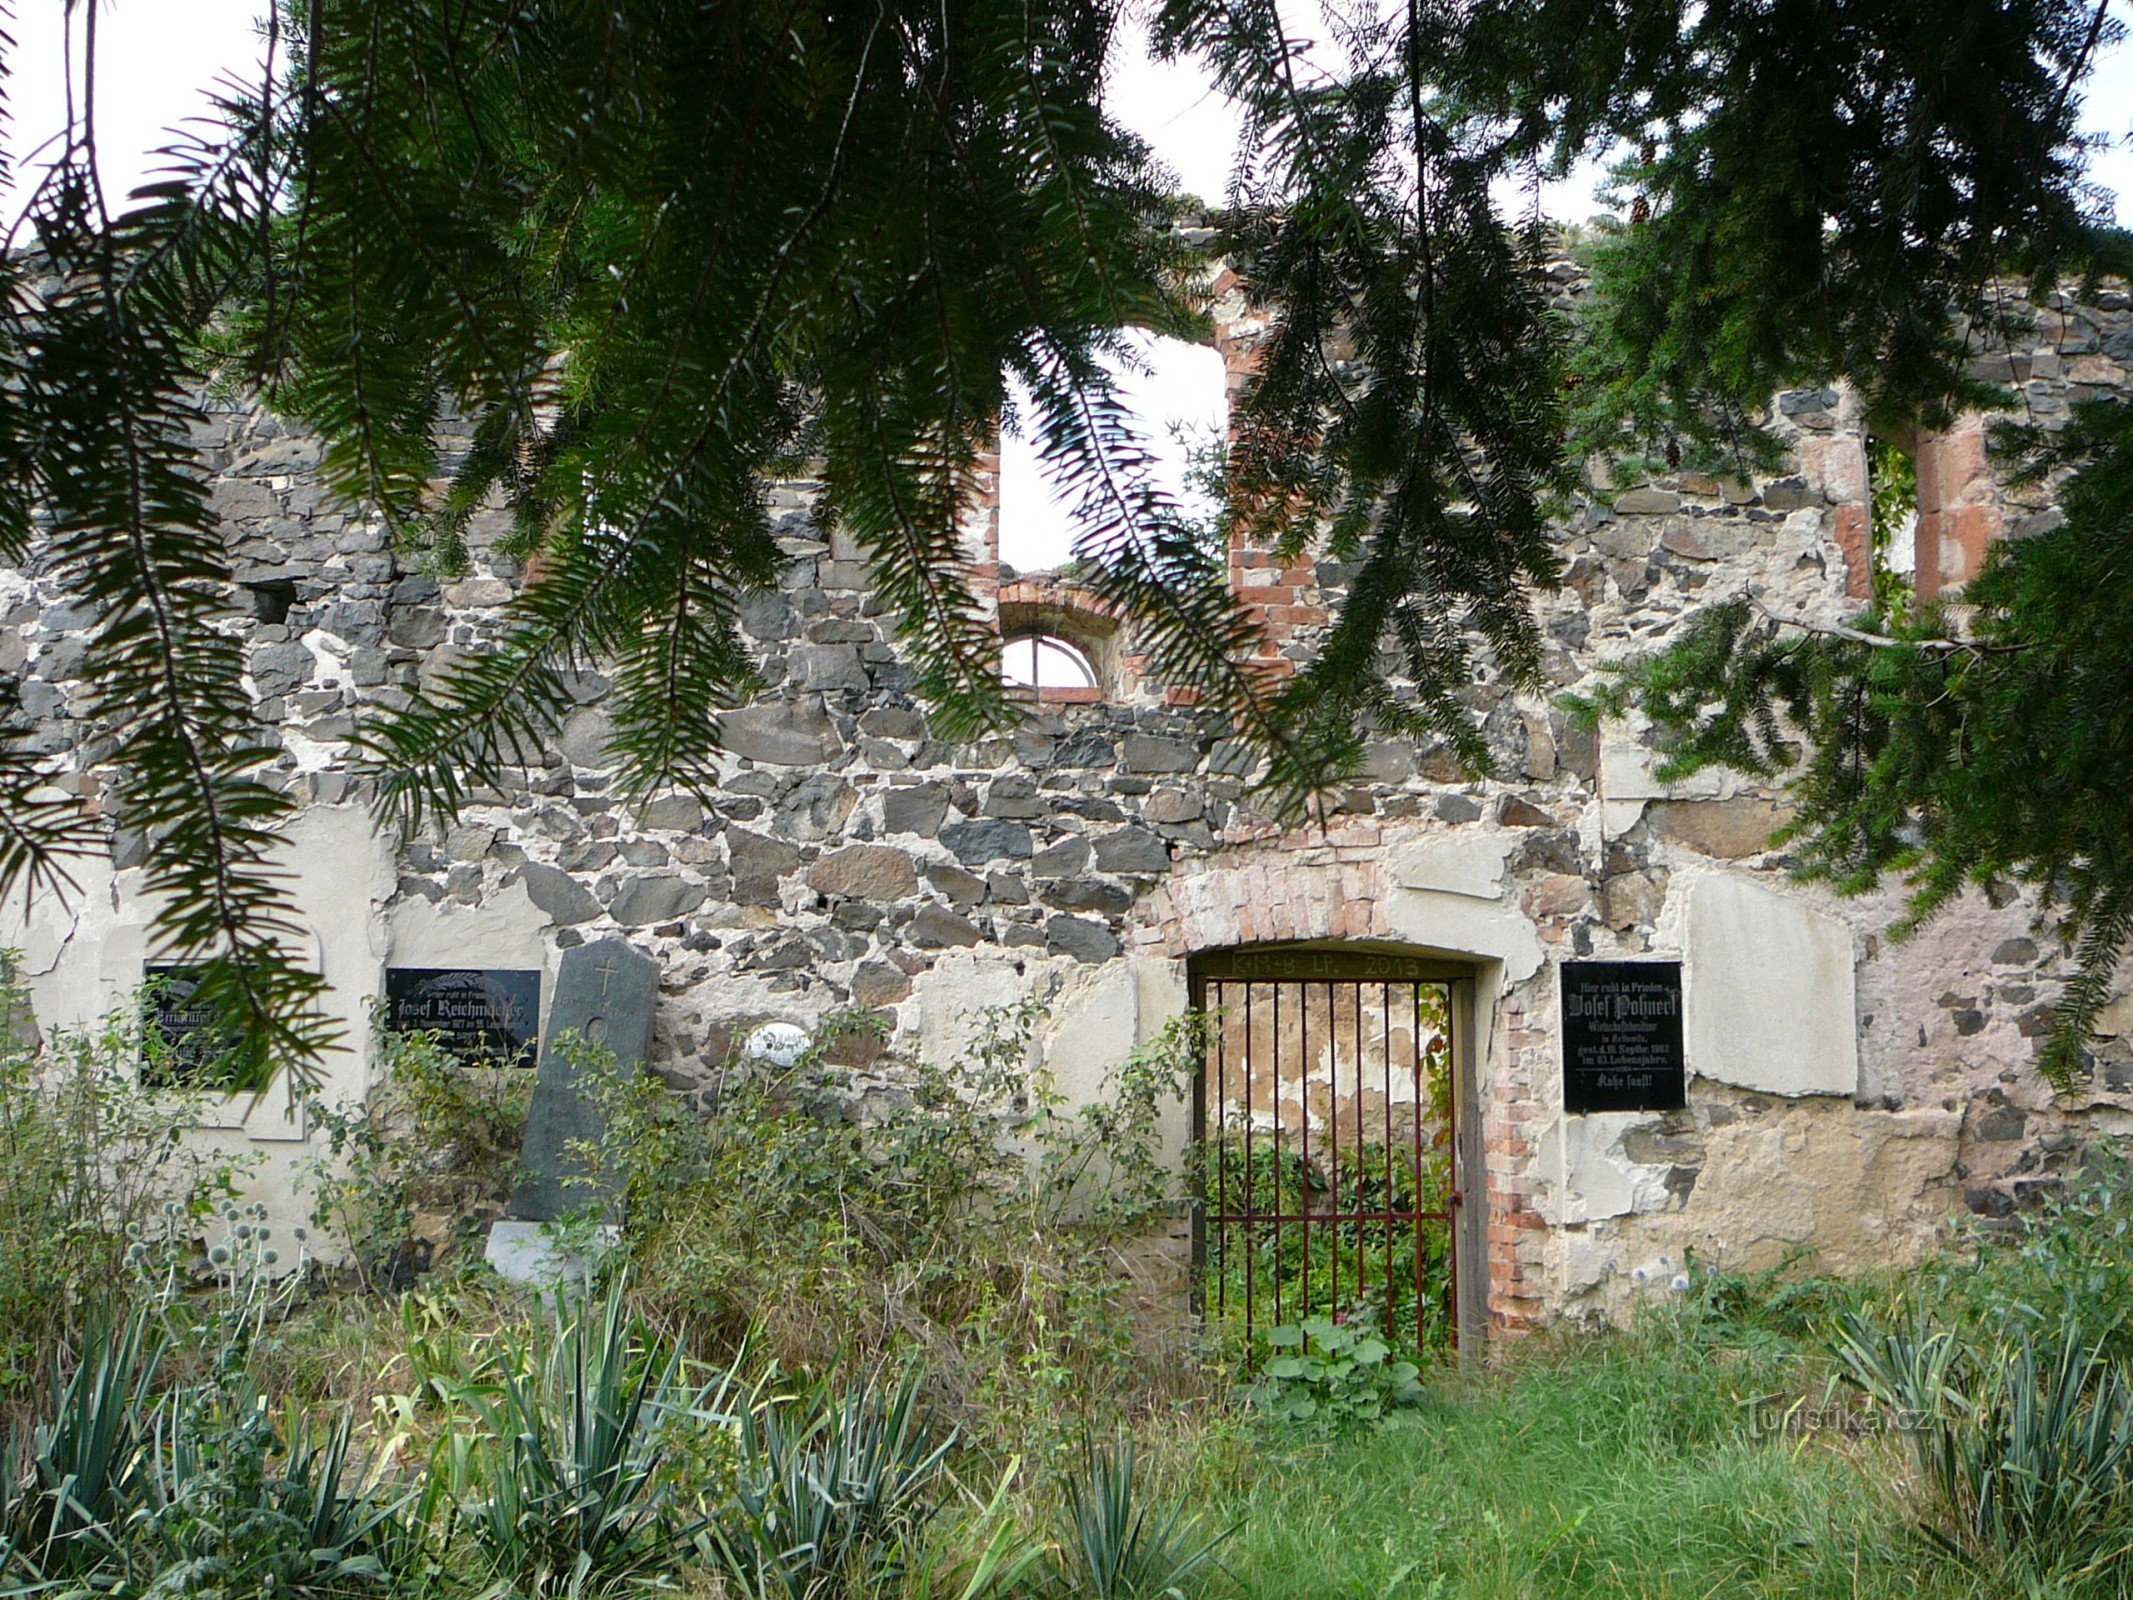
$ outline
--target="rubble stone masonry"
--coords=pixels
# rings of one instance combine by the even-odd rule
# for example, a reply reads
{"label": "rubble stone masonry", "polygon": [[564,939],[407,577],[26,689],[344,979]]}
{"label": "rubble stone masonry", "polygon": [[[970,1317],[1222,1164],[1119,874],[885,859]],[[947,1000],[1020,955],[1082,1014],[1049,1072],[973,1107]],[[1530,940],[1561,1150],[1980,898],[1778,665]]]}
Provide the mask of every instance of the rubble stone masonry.
{"label": "rubble stone masonry", "polygon": [[[813,484],[778,486],[784,576],[740,611],[766,689],[725,718],[716,792],[620,805],[605,761],[607,681],[594,670],[575,680],[575,709],[537,767],[416,839],[380,837],[348,763],[357,716],[392,707],[495,634],[524,575],[492,550],[502,518],[477,518],[470,572],[442,583],[320,489],[317,444],[259,412],[218,412],[204,441],[237,577],[236,605],[261,718],[281,744],[276,774],[306,802],[291,865],[349,1041],[329,1065],[334,1085],[354,1094],[372,1072],[364,1023],[386,965],[553,965],[565,947],[620,934],[663,968],[653,1069],[679,1093],[704,1096],[732,1046],[766,1020],[808,1025],[849,1006],[878,1013],[902,1055],[953,1060],[979,1007],[1036,994],[1048,1003],[1037,1047],[1070,1093],[1098,1093],[1102,1072],[1183,1006],[1194,953],[1256,942],[1363,940],[1455,958],[1475,974],[1473,1104],[1479,1111],[1488,1311],[1501,1326],[1618,1309],[1693,1260],[1755,1268],[1802,1249],[1836,1272],[1917,1253],[1959,1216],[2007,1217],[2052,1187],[2089,1130],[2128,1128],[2133,1091],[2133,1007],[2110,1020],[2091,1089],[2056,1104],[2032,1065],[2066,958],[2032,928],[2030,907],[1973,895],[1904,945],[1889,943],[1890,897],[1845,902],[1792,882],[1768,835],[1789,814],[1781,791],[1721,774],[1664,786],[1636,726],[1582,733],[1552,700],[1612,660],[1657,645],[1696,607],[1750,588],[1777,614],[1833,624],[1854,615],[1868,582],[1866,454],[1854,402],[1835,388],[1778,395],[1770,419],[1790,452],[1785,471],[1752,481],[1685,473],[1581,501],[1561,527],[1567,582],[1539,600],[1547,690],[1523,695],[1482,671],[1470,699],[1502,761],[1497,781],[1475,782],[1439,756],[1383,741],[1319,826],[1281,827],[1253,794],[1249,758],[1224,725],[1146,679],[1129,630],[1057,577],[1000,574],[995,504],[972,507],[972,567],[1010,624],[1039,623],[1084,640],[1109,681],[1101,700],[1046,700],[1016,730],[964,745],[933,735],[854,545],[812,520]],[[1680,956],[1691,1014],[1686,1111],[1564,1115],[1557,1041],[1556,965],[1567,956]],[[148,960],[138,882],[143,842],[116,817],[111,852],[73,901],[9,913],[46,1024],[80,1024],[122,1002]],[[1972,574],[1987,542],[2053,525],[2047,493],[2002,489],[1972,420],[1910,444],[1920,467],[1919,587],[1948,589]],[[35,566],[0,574],[0,669],[20,674],[39,738],[95,806],[94,731],[79,718],[82,619]],[[2061,421],[2075,398],[2123,390],[2133,369],[2133,301],[2114,288],[2083,304],[2055,297],[2021,347],[1979,357],[2036,421]],[[1294,664],[1339,601],[1340,568],[1236,549],[1232,577],[1264,622],[1264,661]],[[273,1095],[204,1133],[262,1153],[262,1184],[286,1183],[307,1147],[301,1120]],[[1239,383],[1264,322],[1226,271],[1214,283],[1219,342]]]}

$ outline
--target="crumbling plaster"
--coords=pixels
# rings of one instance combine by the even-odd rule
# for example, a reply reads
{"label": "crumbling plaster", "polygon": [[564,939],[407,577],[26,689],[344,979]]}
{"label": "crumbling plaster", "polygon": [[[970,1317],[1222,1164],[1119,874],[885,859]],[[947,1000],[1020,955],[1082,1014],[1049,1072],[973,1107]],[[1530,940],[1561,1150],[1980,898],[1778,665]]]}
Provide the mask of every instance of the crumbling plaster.
{"label": "crumbling plaster", "polygon": [[[2042,1024],[2066,967],[2019,896],[1970,895],[1903,946],[1887,940],[1892,898],[1843,902],[1789,880],[1780,792],[1727,774],[1662,785],[1646,731],[1631,723],[1588,733],[1554,701],[1624,655],[1662,643],[1701,604],[1748,589],[1783,616],[1838,623],[1857,608],[1866,545],[1859,408],[1839,389],[1780,394],[1768,420],[1791,460],[1750,480],[1679,471],[1619,493],[1595,484],[1558,526],[1565,585],[1536,599],[1544,690],[1519,693],[1484,666],[1467,693],[1500,764],[1483,782],[1434,752],[1379,738],[1321,827],[1291,829],[1269,814],[1231,730],[1131,670],[1110,704],[1039,708],[1018,728],[962,744],[934,736],[854,541],[813,518],[819,486],[797,479],[770,490],[786,571],[739,610],[765,689],[722,721],[725,746],[705,794],[621,804],[605,751],[608,681],[594,668],[573,680],[579,708],[533,764],[477,796],[461,819],[400,842],[370,830],[349,743],[356,727],[496,637],[523,576],[498,543],[509,517],[486,509],[470,525],[471,570],[443,582],[391,547],[383,527],[327,501],[314,444],[261,412],[215,412],[205,433],[260,720],[282,744],[274,776],[301,800],[302,903],[319,904],[339,1015],[359,1030],[386,962],[554,966],[565,947],[623,936],[663,969],[652,1070],[708,1108],[732,1048],[764,1020],[814,1026],[839,1009],[871,1012],[902,1056],[954,1061],[978,1007],[1036,996],[1046,1008],[1033,1053],[1077,1097],[1184,1005],[1186,963],[1198,951],[1272,941],[1370,940],[1459,958],[1475,976],[1482,1157],[1468,1201],[1486,1211],[1491,1312],[1502,1325],[1619,1308],[1641,1291],[1633,1270],[1687,1251],[1748,1265],[1807,1243],[1830,1265],[1900,1257],[1961,1211],[1993,1224],[2050,1190],[2088,1132],[2121,1128],[2133,1103],[2133,1017],[2099,1046],[2097,1082],[2079,1106],[2054,1103],[2032,1070]],[[1681,957],[1688,968],[1692,1079],[1683,1113],[1565,1119],[1554,1011],[1559,963],[1578,958]],[[44,1022],[88,1022],[131,991],[146,955],[137,837],[116,817],[112,860],[84,863],[78,902],[35,905],[16,929]],[[0,670],[19,672],[33,737],[87,805],[104,803],[79,676],[81,613],[38,567],[0,574]],[[2024,348],[1996,355],[2046,426],[2133,372],[2133,299],[2110,285],[2090,304],[2055,301]],[[1230,575],[1265,627],[1256,665],[1275,677],[1307,661],[1347,582],[1339,562],[1292,561],[1239,544]],[[1214,276],[1214,314],[1233,384],[1247,379],[1267,321],[1226,266]],[[998,579],[996,504],[981,494],[962,526],[982,604]],[[2004,491],[2009,528],[2049,526],[2047,485]],[[1562,308],[1575,302],[1579,268],[1550,268]],[[337,1084],[361,1087],[360,1053],[337,1058]],[[288,614],[245,602],[272,589]]]}

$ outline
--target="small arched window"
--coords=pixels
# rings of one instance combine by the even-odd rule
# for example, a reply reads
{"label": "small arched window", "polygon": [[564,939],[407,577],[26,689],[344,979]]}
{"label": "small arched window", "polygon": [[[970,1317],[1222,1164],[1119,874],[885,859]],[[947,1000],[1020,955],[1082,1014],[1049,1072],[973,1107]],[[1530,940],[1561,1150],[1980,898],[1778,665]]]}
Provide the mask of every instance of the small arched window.
{"label": "small arched window", "polygon": [[1034,691],[1040,700],[1095,701],[1101,697],[1101,683],[1094,663],[1083,648],[1060,635],[1030,631],[1007,639],[1001,647],[1001,678],[1008,687]]}

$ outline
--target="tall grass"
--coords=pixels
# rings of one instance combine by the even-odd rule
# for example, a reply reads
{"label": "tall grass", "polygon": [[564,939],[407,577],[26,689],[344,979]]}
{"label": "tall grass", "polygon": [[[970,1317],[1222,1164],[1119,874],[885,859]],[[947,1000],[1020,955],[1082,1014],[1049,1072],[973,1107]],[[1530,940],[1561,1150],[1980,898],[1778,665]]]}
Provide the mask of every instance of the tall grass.
{"label": "tall grass", "polygon": [[1704,1600],[1718,1596],[1781,1596],[1796,1600],[1952,1600],[1983,1595],[1958,1563],[1909,1536],[1892,1481],[1898,1460],[1881,1441],[1760,1435],[1752,1401],[1801,1375],[1668,1329],[1539,1343],[1516,1358],[1510,1371],[1470,1392],[1442,1388],[1423,1406],[1369,1433],[1261,1441],[1204,1463],[1205,1492],[1213,1512],[1239,1528],[1223,1559],[1239,1597],[1430,1597],[1434,1600]]}

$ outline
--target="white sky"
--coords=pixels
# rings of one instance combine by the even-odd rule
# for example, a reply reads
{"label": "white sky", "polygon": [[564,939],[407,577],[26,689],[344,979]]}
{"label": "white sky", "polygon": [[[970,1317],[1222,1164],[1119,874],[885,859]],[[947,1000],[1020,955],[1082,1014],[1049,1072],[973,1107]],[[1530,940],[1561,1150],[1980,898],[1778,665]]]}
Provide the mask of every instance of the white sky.
{"label": "white sky", "polygon": [[[98,130],[102,173],[115,197],[145,177],[166,127],[207,110],[206,89],[221,73],[256,73],[264,42],[254,17],[265,15],[262,0],[103,0],[100,28]],[[1149,61],[1143,36],[1135,31],[1125,41],[1110,89],[1113,113],[1148,139],[1190,192],[1217,203],[1225,192],[1237,138],[1237,118],[1191,66]],[[4,147],[17,164],[63,126],[62,0],[15,0],[8,94],[11,113]],[[1151,375],[1125,380],[1151,426],[1152,442],[1177,465],[1169,442],[1173,424],[1220,422],[1222,367],[1211,351],[1150,348]],[[1063,509],[1051,504],[1026,444],[1003,441],[1003,559],[1026,569],[1057,564],[1070,546]],[[2118,215],[2133,223],[2133,48],[2122,44],[2100,60],[2085,90],[2085,124],[2115,141],[2091,165],[2095,182],[2118,196]],[[1593,214],[1595,174],[1581,174],[1545,193],[1544,209],[1568,221]],[[21,207],[22,172],[8,217]]]}

